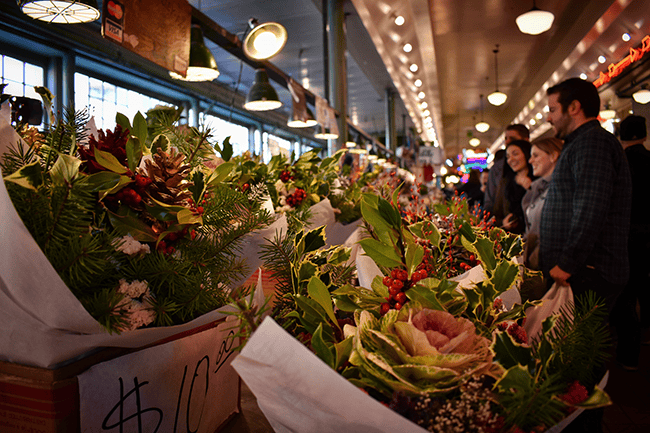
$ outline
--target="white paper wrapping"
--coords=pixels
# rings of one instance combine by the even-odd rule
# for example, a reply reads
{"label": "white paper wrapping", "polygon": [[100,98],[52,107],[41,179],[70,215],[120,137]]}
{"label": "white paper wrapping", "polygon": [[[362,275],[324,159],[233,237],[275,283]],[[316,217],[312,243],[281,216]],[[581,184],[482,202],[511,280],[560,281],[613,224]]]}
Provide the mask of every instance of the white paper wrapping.
{"label": "white paper wrapping", "polygon": [[273,428],[277,433],[302,432],[336,433],[349,432],[378,433],[382,432],[421,433],[426,431],[373,399],[330,368],[271,319],[267,318],[255,332],[242,351],[231,364],[255,395],[259,406]]}

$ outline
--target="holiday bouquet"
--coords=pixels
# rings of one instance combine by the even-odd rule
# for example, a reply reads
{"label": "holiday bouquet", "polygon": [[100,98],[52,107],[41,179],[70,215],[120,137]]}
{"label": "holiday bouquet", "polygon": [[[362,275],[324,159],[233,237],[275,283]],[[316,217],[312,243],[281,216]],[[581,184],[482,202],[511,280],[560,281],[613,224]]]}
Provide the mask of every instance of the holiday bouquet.
{"label": "holiday bouquet", "polygon": [[[175,331],[153,331],[174,325],[189,326],[214,319],[215,311],[227,304],[232,283],[248,271],[239,253],[247,235],[268,225],[272,219],[270,213],[261,209],[261,203],[224,183],[234,165],[227,163],[208,169],[216,151],[227,161],[232,153],[227,142],[221,146],[210,142],[210,131],[177,126],[175,111],[159,110],[146,117],[139,113],[131,121],[119,113],[113,130],[95,131],[86,112],[68,112],[56,120],[50,111],[51,128],[43,133],[19,125],[20,136],[16,135],[6,119],[2,125],[2,158],[3,242],[3,307],[14,320],[5,320],[6,338],[13,339],[14,345],[3,344],[3,358],[20,362],[49,365],[101,345],[137,346]],[[27,346],[47,338],[37,351],[32,357]],[[12,244],[28,251],[17,255],[9,249]]]}
{"label": "holiday bouquet", "polygon": [[[405,214],[399,209],[397,193],[385,198],[380,195],[365,194],[361,205],[367,236],[360,241],[360,256],[351,261],[351,250],[342,246],[326,248],[323,228],[273,241],[267,248],[266,261],[276,277],[281,298],[272,314],[279,326],[267,317],[232,364],[257,397],[259,404],[276,431],[466,431],[487,432],[544,431],[585,409],[607,405],[609,397],[595,384],[607,341],[599,301],[590,296],[543,320],[542,333],[529,337],[522,326],[527,309],[535,303],[517,303],[512,295],[523,276],[515,259],[522,249],[520,238],[488,226],[477,215],[453,213],[467,206],[460,198],[446,205],[433,217]],[[361,256],[371,259],[375,269],[360,264]],[[355,276],[371,283],[356,285]],[[470,272],[458,275],[467,266],[473,266]],[[249,314],[250,329],[256,328]],[[362,278],[363,273],[376,275]]]}

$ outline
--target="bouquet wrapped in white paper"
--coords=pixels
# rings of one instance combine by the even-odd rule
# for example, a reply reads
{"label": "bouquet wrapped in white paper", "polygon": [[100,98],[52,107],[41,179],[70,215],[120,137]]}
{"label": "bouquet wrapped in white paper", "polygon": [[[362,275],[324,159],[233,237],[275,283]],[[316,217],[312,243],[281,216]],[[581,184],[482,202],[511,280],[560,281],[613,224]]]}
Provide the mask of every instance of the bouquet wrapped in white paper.
{"label": "bouquet wrapped in white paper", "polygon": [[[610,404],[595,369],[603,359],[606,337],[599,301],[590,295],[575,305],[567,304],[555,314],[545,315],[533,311],[539,303],[521,302],[517,288],[524,274],[516,260],[522,249],[521,239],[465,214],[467,205],[460,199],[441,207],[435,216],[401,214],[400,208],[382,197],[366,194],[361,204],[365,231],[355,257],[347,247],[327,246],[323,227],[275,243],[266,255],[267,265],[276,275],[281,302],[272,311],[277,324],[267,318],[255,332],[232,365],[257,397],[261,408],[276,431],[426,431],[502,432],[559,430],[582,410]],[[530,340],[522,326],[527,312],[538,321],[539,335]]]}

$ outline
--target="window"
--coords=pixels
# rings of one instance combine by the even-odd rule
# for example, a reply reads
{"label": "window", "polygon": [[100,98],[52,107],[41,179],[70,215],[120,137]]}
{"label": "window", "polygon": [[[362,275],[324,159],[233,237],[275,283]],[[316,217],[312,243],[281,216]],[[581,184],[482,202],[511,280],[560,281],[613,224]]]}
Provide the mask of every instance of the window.
{"label": "window", "polygon": [[131,121],[139,110],[144,115],[150,109],[158,105],[170,106],[170,104],[152,97],[108,83],[80,73],[75,73],[75,109],[80,110],[86,107],[90,110],[90,115],[95,117],[95,122],[98,129],[112,129],[115,125],[115,117],[118,112],[123,114]]}
{"label": "window", "polygon": [[[35,86],[44,86],[44,70],[42,67],[32,64],[4,55],[0,55],[0,81],[7,85],[2,92],[13,96],[22,96],[42,101],[41,97],[34,89]],[[43,127],[42,124],[37,127]]]}
{"label": "window", "polygon": [[213,139],[217,141],[221,145],[226,137],[230,137],[230,143],[233,147],[233,155],[240,155],[249,150],[249,131],[247,127],[232,123],[212,115],[201,113],[200,116],[200,122],[210,129]]}
{"label": "window", "polygon": [[267,141],[268,140],[267,152],[265,152],[265,160],[268,151],[269,157],[269,161],[272,156],[279,155],[283,155],[288,158],[291,156],[292,143],[287,140],[269,133]]}
{"label": "window", "polygon": [[41,96],[34,91],[34,86],[44,86],[44,70],[42,67],[24,62],[8,56],[0,55],[0,73],[2,77],[2,83],[8,84],[4,89],[4,93],[16,96],[23,96],[36,99],[41,100]]}

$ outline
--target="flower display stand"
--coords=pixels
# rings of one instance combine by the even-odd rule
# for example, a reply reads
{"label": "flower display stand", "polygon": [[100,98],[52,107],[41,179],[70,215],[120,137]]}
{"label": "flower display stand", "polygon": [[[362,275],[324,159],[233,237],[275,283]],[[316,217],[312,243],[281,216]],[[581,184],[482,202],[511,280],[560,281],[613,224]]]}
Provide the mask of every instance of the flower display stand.
{"label": "flower display stand", "polygon": [[204,433],[216,432],[240,411],[240,379],[230,366],[238,341],[234,338],[236,322],[221,319],[166,338],[139,349],[117,348],[105,348],[83,357],[50,369],[0,361],[0,430],[4,433],[66,433],[111,431],[136,432],[167,432],[194,431]]}

